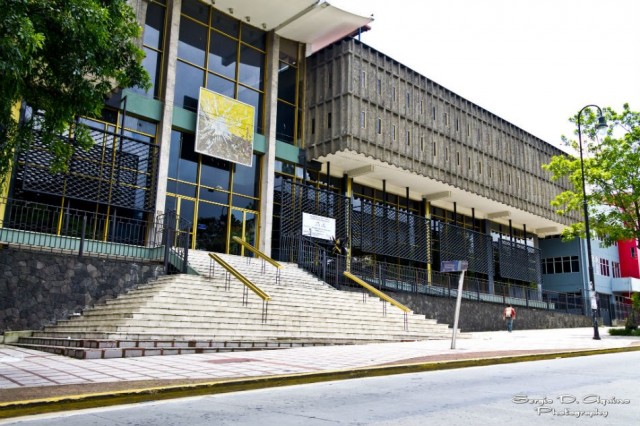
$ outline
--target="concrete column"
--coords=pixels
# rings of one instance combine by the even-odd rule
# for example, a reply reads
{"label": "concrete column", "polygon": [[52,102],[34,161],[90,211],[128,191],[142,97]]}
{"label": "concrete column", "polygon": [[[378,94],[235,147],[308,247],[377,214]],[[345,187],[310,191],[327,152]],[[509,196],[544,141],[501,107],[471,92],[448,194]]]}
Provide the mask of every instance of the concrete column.
{"label": "concrete column", "polygon": [[[134,11],[136,15],[136,20],[144,29],[144,25],[146,20],[146,16],[148,1],[144,0],[128,0],[128,3]],[[143,35],[142,32],[140,36],[136,42],[139,48],[143,49]]]}
{"label": "concrete column", "polygon": [[160,147],[160,151],[157,174],[157,181],[155,214],[156,216],[164,213],[166,199],[168,171],[169,163],[172,125],[172,121],[174,106],[174,93],[176,77],[176,67],[178,44],[179,31],[181,7],[182,0],[173,0],[168,2],[167,12],[169,15],[169,27],[166,33],[165,48],[163,64],[164,72],[163,105],[158,142]]}
{"label": "concrete column", "polygon": [[266,73],[267,79],[265,95],[265,111],[264,122],[266,145],[266,151],[262,158],[262,166],[259,232],[259,250],[270,256],[272,243],[273,213],[275,173],[276,149],[276,123],[277,107],[279,56],[279,46],[280,38],[273,31],[268,34],[268,45],[270,49],[267,54],[267,68]]}
{"label": "concrete column", "polygon": [[[543,280],[541,268],[542,266],[540,263],[537,273],[537,283],[538,281],[537,289],[540,296],[542,293],[543,286],[542,285],[542,278]],[[540,248],[539,238],[536,234],[532,234],[534,247],[539,250]]]}

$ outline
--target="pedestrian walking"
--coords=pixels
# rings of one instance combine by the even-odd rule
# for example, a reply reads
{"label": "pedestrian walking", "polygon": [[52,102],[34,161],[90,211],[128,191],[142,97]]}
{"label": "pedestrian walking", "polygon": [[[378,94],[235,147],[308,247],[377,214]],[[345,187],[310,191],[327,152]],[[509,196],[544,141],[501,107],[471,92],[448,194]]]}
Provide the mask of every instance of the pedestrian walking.
{"label": "pedestrian walking", "polygon": [[516,311],[510,304],[504,309],[503,314],[503,320],[506,320],[507,328],[508,332],[512,332],[513,326],[513,320],[515,319],[516,315]]}

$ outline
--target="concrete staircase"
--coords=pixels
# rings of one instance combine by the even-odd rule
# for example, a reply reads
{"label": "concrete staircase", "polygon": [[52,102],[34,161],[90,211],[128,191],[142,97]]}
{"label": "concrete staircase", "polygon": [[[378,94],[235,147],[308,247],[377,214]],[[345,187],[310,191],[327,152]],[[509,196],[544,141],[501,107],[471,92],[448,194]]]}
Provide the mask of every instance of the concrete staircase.
{"label": "concrete staircase", "polygon": [[82,358],[99,358],[284,348],[296,346],[436,339],[450,338],[451,332],[448,326],[412,313],[406,314],[392,305],[363,293],[339,291],[298,268],[295,264],[284,264],[279,277],[276,268],[258,259],[226,255],[219,255],[270,296],[271,300],[266,303],[225,271],[220,265],[212,264],[207,252],[191,251],[189,264],[202,275],[177,275],[165,276],[84,312],[81,316],[63,320],[28,338],[21,338],[17,345]]}

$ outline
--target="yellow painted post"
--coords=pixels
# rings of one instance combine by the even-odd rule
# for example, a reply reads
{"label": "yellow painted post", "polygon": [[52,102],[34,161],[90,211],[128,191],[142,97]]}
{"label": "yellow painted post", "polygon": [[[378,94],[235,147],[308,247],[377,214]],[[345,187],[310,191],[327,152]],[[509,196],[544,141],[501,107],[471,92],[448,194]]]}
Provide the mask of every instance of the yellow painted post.
{"label": "yellow painted post", "polygon": [[[9,190],[10,182],[12,171],[12,167],[10,166],[7,173],[0,182],[0,227],[2,227],[3,222],[2,218],[4,218]],[[15,121],[19,121],[21,102],[17,102],[12,109],[12,117]]]}
{"label": "yellow painted post", "polygon": [[[352,240],[350,216],[351,214],[351,203],[350,201],[346,209],[349,209],[346,216],[346,233],[347,231],[346,238],[347,249],[346,260],[346,271],[350,271],[351,259],[351,244]],[[346,196],[351,200],[352,196],[352,187],[353,179],[346,175],[345,174],[346,184]]]}

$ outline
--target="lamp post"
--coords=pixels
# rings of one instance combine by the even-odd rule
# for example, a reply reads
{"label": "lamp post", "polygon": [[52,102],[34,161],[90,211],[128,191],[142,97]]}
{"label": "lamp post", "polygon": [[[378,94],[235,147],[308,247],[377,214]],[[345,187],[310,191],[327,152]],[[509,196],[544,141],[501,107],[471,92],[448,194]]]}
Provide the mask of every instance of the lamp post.
{"label": "lamp post", "polygon": [[585,226],[585,232],[587,248],[588,272],[589,286],[591,293],[590,299],[594,331],[593,340],[600,340],[597,318],[597,296],[595,286],[590,234],[587,197],[582,144],[581,127],[581,114],[588,108],[595,107],[598,111],[598,120],[597,129],[605,129],[607,126],[605,118],[603,117],[601,108],[596,105],[587,105],[580,110],[577,118],[580,160],[583,197],[583,203]]}

